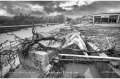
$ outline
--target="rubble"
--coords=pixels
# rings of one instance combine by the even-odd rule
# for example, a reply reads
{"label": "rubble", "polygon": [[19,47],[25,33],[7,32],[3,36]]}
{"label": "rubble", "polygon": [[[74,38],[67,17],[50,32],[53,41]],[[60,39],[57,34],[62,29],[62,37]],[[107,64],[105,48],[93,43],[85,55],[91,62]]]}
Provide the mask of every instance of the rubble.
{"label": "rubble", "polygon": [[[110,30],[108,29],[109,31],[106,31],[106,29],[103,29],[95,30],[99,28],[95,27],[96,28],[91,27],[87,27],[89,28],[82,27],[84,28],[73,27],[72,29],[68,28],[62,28],[58,30],[57,28],[55,31],[50,32],[51,35],[47,37],[43,36],[42,34],[36,33],[34,29],[33,30],[33,35],[32,39],[20,39],[18,40],[21,44],[17,51],[18,51],[19,61],[20,59],[20,64],[22,64],[22,66],[23,72],[25,68],[25,70],[29,71],[29,69],[37,70],[35,71],[42,73],[35,76],[38,77],[54,77],[58,78],[59,77],[63,77],[64,66],[61,66],[66,63],[59,61],[59,57],[60,58],[58,54],[63,54],[61,55],[68,54],[76,54],[75,56],[83,58],[83,60],[88,62],[84,62],[84,63],[88,63],[95,62],[95,61],[86,60],[85,58],[87,58],[88,59],[89,57],[99,59],[107,59],[108,61],[111,60],[112,62],[112,59],[108,57],[104,57],[92,56],[88,56],[89,54],[92,55],[91,53],[95,53],[95,52],[99,54],[100,53],[104,51],[104,52],[108,52],[109,51],[111,56],[111,50],[114,46],[116,44],[110,44],[112,43],[111,41],[115,41],[115,39],[113,40],[113,38],[109,37],[114,33],[111,33],[107,34],[106,32],[110,32]],[[89,41],[97,46],[101,51],[93,51],[87,50],[87,46],[86,46]],[[100,60],[102,61],[98,61],[98,62],[107,62]],[[115,60],[117,60],[117,58],[112,58]],[[75,57],[72,55],[71,55],[73,58]],[[30,76],[32,74],[29,74],[29,78]],[[115,49],[112,50],[115,52]],[[85,55],[85,56],[81,56],[81,55]],[[77,29],[77,30],[74,29],[78,28]],[[16,71],[14,72],[17,72],[17,69]],[[107,37],[108,39],[105,38]],[[52,60],[55,59],[57,60]],[[49,73],[52,72],[54,73]],[[117,33],[116,31],[115,33]],[[116,40],[118,40],[117,38]],[[72,61],[74,61],[73,59]],[[16,74],[12,74],[14,75]],[[13,77],[15,76],[11,76]],[[19,68],[18,70],[19,71]]]}

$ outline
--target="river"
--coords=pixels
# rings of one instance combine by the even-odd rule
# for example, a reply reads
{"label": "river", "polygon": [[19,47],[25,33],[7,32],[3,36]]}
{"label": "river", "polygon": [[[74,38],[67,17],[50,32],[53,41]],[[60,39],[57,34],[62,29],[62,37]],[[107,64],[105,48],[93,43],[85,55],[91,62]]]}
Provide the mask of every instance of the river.
{"label": "river", "polygon": [[[33,36],[32,35],[32,28],[28,28],[26,29],[22,29],[18,31],[8,32],[10,34],[14,34],[24,39],[24,38],[29,37]],[[60,27],[64,26],[64,24],[60,24],[58,25],[49,25],[48,27],[44,27],[36,26],[36,31],[39,32],[48,32],[56,28],[62,28]],[[6,41],[7,40],[12,41],[16,40],[13,38],[16,38],[12,35],[8,35],[7,33],[4,33],[0,34],[0,44]]]}

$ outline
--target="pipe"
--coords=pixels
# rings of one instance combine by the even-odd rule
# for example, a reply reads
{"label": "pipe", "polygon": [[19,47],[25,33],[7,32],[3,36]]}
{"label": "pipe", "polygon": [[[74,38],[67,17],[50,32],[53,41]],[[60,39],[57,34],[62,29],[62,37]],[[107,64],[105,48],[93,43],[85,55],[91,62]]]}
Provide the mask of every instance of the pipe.
{"label": "pipe", "polygon": [[60,54],[58,55],[62,56],[75,57],[81,58],[85,58],[89,59],[87,58],[94,59],[102,59],[103,60],[104,59],[114,61],[112,60],[120,61],[120,58],[116,57],[108,57],[96,56],[90,56],[80,55],[68,54]]}

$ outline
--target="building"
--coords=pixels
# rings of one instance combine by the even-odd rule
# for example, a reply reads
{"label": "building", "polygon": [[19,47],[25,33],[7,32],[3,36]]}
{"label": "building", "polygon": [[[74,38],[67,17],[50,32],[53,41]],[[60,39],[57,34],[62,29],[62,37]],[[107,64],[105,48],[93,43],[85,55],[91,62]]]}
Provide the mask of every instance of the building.
{"label": "building", "polygon": [[97,13],[99,14],[95,14],[89,15],[92,19],[93,23],[120,23],[120,13]]}

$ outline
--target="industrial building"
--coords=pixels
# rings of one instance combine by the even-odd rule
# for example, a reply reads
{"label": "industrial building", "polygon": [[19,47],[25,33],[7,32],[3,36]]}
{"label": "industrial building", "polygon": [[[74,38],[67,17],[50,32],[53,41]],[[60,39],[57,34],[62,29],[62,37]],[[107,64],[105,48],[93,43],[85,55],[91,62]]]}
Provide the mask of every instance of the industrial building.
{"label": "industrial building", "polygon": [[100,13],[96,14],[93,14],[88,16],[92,17],[92,22],[95,23],[120,23],[120,13]]}

